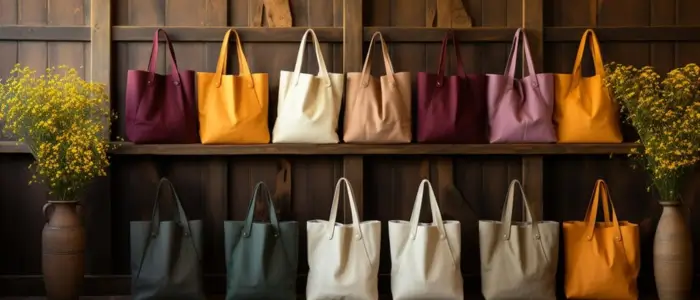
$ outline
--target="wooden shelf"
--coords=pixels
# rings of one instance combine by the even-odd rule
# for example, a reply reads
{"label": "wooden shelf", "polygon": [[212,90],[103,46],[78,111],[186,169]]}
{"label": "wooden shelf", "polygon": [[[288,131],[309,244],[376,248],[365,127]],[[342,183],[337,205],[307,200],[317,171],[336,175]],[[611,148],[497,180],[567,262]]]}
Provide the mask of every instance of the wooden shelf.
{"label": "wooden shelf", "polygon": [[[273,144],[251,145],[212,145],[190,144],[161,144],[139,145],[128,143],[119,143],[119,148],[114,151],[114,155],[195,155],[199,156],[214,155],[600,155],[627,154],[631,149],[639,146],[633,143],[613,144],[403,144],[391,145],[329,144]],[[0,153],[29,153],[27,147],[13,142],[0,142]]]}

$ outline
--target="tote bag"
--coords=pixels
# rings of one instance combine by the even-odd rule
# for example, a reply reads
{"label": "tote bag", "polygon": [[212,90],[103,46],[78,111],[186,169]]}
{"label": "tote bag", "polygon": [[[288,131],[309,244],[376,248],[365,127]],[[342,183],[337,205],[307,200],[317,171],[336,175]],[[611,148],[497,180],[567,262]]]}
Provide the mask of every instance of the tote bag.
{"label": "tote bag", "polygon": [[[246,219],[242,221],[225,221],[224,226],[227,275],[227,287],[226,300],[243,299],[296,299],[296,286],[298,257],[298,226],[296,221],[289,221],[279,222],[269,190],[263,182],[259,182],[255,187],[249,206]],[[261,194],[266,199],[270,222],[263,223],[253,222],[256,198]]]}
{"label": "tote bag", "polygon": [[[329,220],[313,220],[307,222],[308,252],[309,271],[307,281],[306,300],[335,299],[361,299],[374,300],[378,299],[378,275],[380,256],[381,232],[381,223],[377,221],[360,221],[354,198],[354,192],[351,185],[346,178],[340,178],[336,185]],[[345,183],[352,216],[352,224],[337,224],[336,219],[342,183]]]}
{"label": "tote bag", "polygon": [[[338,122],[344,86],[344,74],[328,73],[318,40],[315,33],[312,29],[307,29],[301,41],[294,71],[281,71],[280,76],[277,116],[273,130],[272,143],[307,143],[326,144],[339,142],[337,131]],[[301,73],[307,37],[311,33],[320,72],[316,75]]]}
{"label": "tote bag", "polygon": [[[526,34],[520,27],[516,32],[513,40],[509,57],[504,74],[487,74],[487,97],[489,120],[489,139],[491,143],[545,143],[556,142],[556,134],[553,122],[554,100],[554,79],[553,74],[536,74]],[[515,78],[519,42],[521,31],[523,40],[523,50],[529,74],[521,79]]]}
{"label": "tote bag", "polygon": [[[482,292],[485,300],[508,299],[523,299],[556,300],[556,275],[558,258],[559,230],[559,223],[551,221],[537,221],[533,215],[521,184],[518,180],[514,180],[510,183],[500,222],[479,220],[479,239],[481,270]],[[526,210],[532,222],[512,222],[515,189],[518,186]]]}
{"label": "tote bag", "polygon": [[[447,32],[442,42],[442,48],[438,70],[435,74],[420,71],[417,75],[418,93],[417,124],[417,141],[424,143],[487,143],[487,107],[485,95],[486,82],[485,75],[465,74],[457,41],[452,30]],[[448,42],[451,38],[457,60],[458,75],[445,76],[445,59]]]}
{"label": "tote bag", "polygon": [[[624,221],[619,222],[606,183],[602,180],[597,180],[594,192],[583,222],[579,221],[568,221],[563,223],[563,230],[565,245],[565,292],[568,299],[637,299],[638,295],[637,286],[637,278],[640,268],[639,225]],[[599,198],[603,200],[604,222],[596,222]],[[612,222],[609,217],[611,212]]]}
{"label": "tote bag", "polygon": [[[127,140],[136,143],[159,143],[163,144],[180,143],[199,143],[198,131],[197,108],[195,93],[195,72],[191,70],[179,70],[173,47],[166,32],[162,29],[157,29],[153,38],[151,54],[147,70],[128,70],[127,75],[125,106],[126,134]],[[164,35],[171,59],[171,73],[166,75],[155,74],[158,51],[158,38],[160,31]]]}
{"label": "tote bag", "polygon": [[[248,63],[244,54],[239,35],[234,29],[227,31],[224,37],[215,73],[197,72],[198,104],[201,144],[264,144],[269,143],[270,139],[268,124],[268,73],[251,73]],[[226,70],[229,40],[232,31],[235,36],[239,70],[239,75],[223,75]]]}
{"label": "tote bag", "polygon": [[[554,118],[557,128],[558,143],[621,143],[623,138],[620,129],[619,108],[604,85],[605,72],[602,57],[597,39],[593,30],[587,29],[584,33],[579,46],[572,74],[555,74],[555,109]],[[592,55],[595,68],[595,76],[583,78],[581,71],[581,63],[586,42],[589,35]]]}
{"label": "tote bag", "polygon": [[[132,298],[136,300],[157,299],[206,299],[202,287],[201,257],[202,253],[202,220],[188,220],[179,198],[171,182],[164,177],[159,182],[153,207],[152,217],[150,221],[130,221],[131,279]],[[165,185],[169,186],[174,202],[175,212],[173,221],[161,221],[159,209],[160,193],[161,189]]]}
{"label": "tote bag", "polygon": [[[343,138],[346,143],[410,143],[412,139],[411,126],[411,74],[407,72],[395,73],[388,53],[387,46],[380,32],[375,32],[371,39],[362,72],[348,72],[347,77],[347,89],[344,134]],[[386,75],[375,79],[371,74],[371,59],[374,42],[378,36],[381,44]]]}
{"label": "tote bag", "polygon": [[[416,196],[410,221],[394,220],[390,221],[388,227],[392,265],[391,274],[391,290],[394,300],[413,299],[451,299],[460,300],[464,299],[463,290],[463,280],[460,267],[461,251],[461,225],[459,221],[443,221],[436,197],[429,181],[424,179],[420,184]],[[426,184],[428,188],[432,218],[432,224],[419,223],[419,219],[424,191]]]}

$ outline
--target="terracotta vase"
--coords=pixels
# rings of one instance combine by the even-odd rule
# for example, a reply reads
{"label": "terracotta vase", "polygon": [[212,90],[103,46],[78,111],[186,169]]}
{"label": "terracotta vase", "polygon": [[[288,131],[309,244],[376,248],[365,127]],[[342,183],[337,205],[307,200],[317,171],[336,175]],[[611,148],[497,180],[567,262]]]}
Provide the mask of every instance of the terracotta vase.
{"label": "terracotta vase", "polygon": [[51,300],[77,300],[81,292],[84,273],[85,232],[80,215],[80,207],[77,201],[73,202],[49,201],[43,208],[43,212],[48,221],[45,225],[42,232],[42,266],[47,297]]}
{"label": "terracotta vase", "polygon": [[657,227],[654,239],[653,252],[654,273],[659,300],[681,300],[690,299],[691,293],[693,274],[693,259],[691,234],[682,211],[683,207],[680,202],[659,202],[663,207],[662,214]]}

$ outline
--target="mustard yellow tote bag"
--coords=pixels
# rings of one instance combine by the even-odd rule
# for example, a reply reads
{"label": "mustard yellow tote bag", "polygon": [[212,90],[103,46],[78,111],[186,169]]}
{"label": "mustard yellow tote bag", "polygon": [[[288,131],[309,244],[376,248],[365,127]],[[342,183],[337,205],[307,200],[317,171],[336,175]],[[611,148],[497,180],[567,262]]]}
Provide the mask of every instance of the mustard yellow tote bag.
{"label": "mustard yellow tote bag", "polygon": [[[555,74],[555,107],[554,120],[557,126],[558,143],[622,143],[622,137],[620,129],[619,109],[604,85],[605,72],[602,57],[597,39],[593,30],[589,29],[584,32],[579,46],[572,74]],[[587,38],[590,37],[590,44],[595,70],[595,76],[584,78],[581,73],[581,63]]]}
{"label": "mustard yellow tote bag", "polygon": [[[238,33],[234,30],[228,30],[224,37],[215,73],[197,72],[198,105],[201,144],[262,144],[269,143],[270,139],[268,124],[268,73],[251,73],[241,43]],[[239,75],[225,75],[229,41],[229,37],[232,32],[235,35],[239,68]]]}

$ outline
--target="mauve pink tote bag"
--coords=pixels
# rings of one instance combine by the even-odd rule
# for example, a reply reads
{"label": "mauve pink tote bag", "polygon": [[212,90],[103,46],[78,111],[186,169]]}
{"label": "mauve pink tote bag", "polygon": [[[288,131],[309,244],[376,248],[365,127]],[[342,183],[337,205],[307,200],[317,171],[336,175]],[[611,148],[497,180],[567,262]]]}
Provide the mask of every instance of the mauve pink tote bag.
{"label": "mauve pink tote bag", "polygon": [[[489,137],[490,143],[551,143],[556,142],[556,133],[553,121],[554,97],[554,74],[536,74],[531,56],[526,34],[520,27],[515,34],[506,68],[504,75],[494,74],[487,74],[487,99],[489,122]],[[519,42],[521,31],[523,38],[523,51],[525,55],[528,71],[527,75],[521,79],[515,78]]]}

